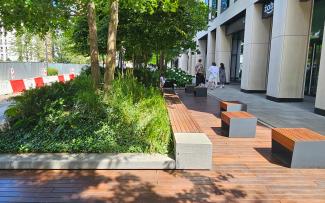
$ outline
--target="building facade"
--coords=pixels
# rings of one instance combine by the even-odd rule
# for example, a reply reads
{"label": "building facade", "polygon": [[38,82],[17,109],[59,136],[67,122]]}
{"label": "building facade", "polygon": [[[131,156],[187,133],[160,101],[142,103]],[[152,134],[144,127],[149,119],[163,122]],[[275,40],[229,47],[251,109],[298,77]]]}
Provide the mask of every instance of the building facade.
{"label": "building facade", "polygon": [[0,25],[0,61],[13,61],[17,60],[18,57],[16,53],[15,53],[13,49],[15,42],[15,33],[13,32],[8,32]]}
{"label": "building facade", "polygon": [[194,68],[197,60],[201,58],[206,68],[213,62],[226,64],[227,82],[240,84],[242,92],[251,93],[265,93],[267,99],[278,102],[298,102],[303,101],[305,95],[316,96],[315,113],[325,116],[325,48],[321,45],[324,40],[325,0],[205,0],[212,9],[209,19],[208,30],[197,33],[196,39],[197,45],[197,50],[191,50],[182,54],[178,60],[179,67],[194,75]]}

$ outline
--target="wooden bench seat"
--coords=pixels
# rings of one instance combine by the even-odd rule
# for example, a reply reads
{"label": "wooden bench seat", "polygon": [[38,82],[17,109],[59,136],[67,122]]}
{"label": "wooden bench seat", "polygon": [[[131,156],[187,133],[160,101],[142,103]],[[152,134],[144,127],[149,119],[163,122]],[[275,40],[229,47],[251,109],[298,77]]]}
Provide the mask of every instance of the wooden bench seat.
{"label": "wooden bench seat", "polygon": [[293,167],[298,168],[321,167],[325,167],[325,137],[315,132],[305,128],[273,128],[272,131],[272,153],[290,166]]}
{"label": "wooden bench seat", "polygon": [[223,112],[221,116],[221,119],[226,123],[229,125],[230,124],[230,120],[234,118],[243,118],[241,119],[248,118],[255,118],[255,116],[253,116],[253,115],[246,112],[238,111],[240,112]]}
{"label": "wooden bench seat", "polygon": [[243,111],[247,111],[247,105],[239,101],[221,101],[219,102],[220,110],[220,114],[221,116],[221,112],[225,111],[232,112]]}
{"label": "wooden bench seat", "polygon": [[257,118],[251,114],[248,113],[243,111],[238,111],[240,112],[222,112],[221,116],[222,124],[222,129],[227,132],[225,133],[230,137],[255,137],[256,132]]}

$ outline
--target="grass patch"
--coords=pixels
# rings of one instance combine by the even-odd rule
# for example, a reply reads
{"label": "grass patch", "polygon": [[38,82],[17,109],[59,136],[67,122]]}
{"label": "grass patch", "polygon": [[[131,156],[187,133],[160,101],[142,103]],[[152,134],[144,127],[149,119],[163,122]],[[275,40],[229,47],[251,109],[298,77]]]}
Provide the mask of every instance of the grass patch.
{"label": "grass patch", "polygon": [[105,98],[103,92],[94,90],[89,76],[84,74],[65,84],[56,83],[43,88],[26,91],[23,95],[14,98],[14,104],[7,110],[6,114],[9,126],[0,133],[0,153],[123,153],[131,152],[138,153],[156,153],[167,154],[170,148],[171,140],[171,130],[165,103],[160,91],[153,87],[146,87],[131,76],[123,79],[119,78],[114,81],[113,88],[109,95]]}

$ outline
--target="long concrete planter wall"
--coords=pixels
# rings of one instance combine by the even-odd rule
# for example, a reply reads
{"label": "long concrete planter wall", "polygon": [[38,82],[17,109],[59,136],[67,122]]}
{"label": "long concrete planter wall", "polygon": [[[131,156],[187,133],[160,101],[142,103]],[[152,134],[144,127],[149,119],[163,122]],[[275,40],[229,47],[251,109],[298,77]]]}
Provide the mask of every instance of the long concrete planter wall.
{"label": "long concrete planter wall", "polygon": [[0,169],[175,169],[175,160],[167,156],[158,154],[137,154],[129,153],[131,154],[124,153],[126,154],[4,154],[0,155]]}

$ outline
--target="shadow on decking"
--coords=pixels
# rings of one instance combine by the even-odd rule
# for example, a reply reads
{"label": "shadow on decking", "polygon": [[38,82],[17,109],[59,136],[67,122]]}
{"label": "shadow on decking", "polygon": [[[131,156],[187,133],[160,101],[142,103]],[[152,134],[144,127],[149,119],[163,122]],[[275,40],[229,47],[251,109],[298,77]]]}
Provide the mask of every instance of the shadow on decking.
{"label": "shadow on decking", "polygon": [[185,106],[190,110],[212,114],[216,117],[218,118],[219,112],[219,100],[218,100],[215,98],[210,96],[206,97],[194,97],[193,95],[187,94],[182,91],[176,91],[177,95],[178,95]]}
{"label": "shadow on decking", "polygon": [[229,137],[229,131],[228,131],[224,129],[221,128],[223,127],[211,127],[212,130],[218,135],[224,137]]}
{"label": "shadow on decking", "polygon": [[[224,174],[216,173],[211,176],[202,175],[205,172],[183,171],[177,171],[173,170],[160,172],[170,183],[164,186],[171,187],[167,191],[171,192],[175,191],[175,193],[168,195],[162,195],[155,187],[162,187],[157,183],[165,178],[159,179],[155,182],[142,180],[141,176],[136,175],[131,171],[102,171],[82,170],[84,171],[56,171],[53,175],[52,171],[41,171],[16,171],[12,172],[15,176],[16,181],[10,181],[13,179],[9,177],[6,183],[6,176],[0,176],[0,182],[5,182],[8,188],[8,191],[18,189],[12,196],[2,197],[0,194],[0,199],[7,201],[16,201],[20,199],[39,202],[49,201],[84,202],[111,202],[115,203],[124,202],[139,202],[172,203],[199,202],[203,203],[212,202],[216,199],[227,202],[239,202],[247,197],[247,193],[241,186],[225,187],[221,184],[229,182],[235,177],[228,173]],[[254,197],[255,202],[259,202],[264,195],[260,194]]]}
{"label": "shadow on decking", "polygon": [[282,160],[273,155],[272,154],[271,148],[253,148],[269,162],[273,164],[288,168],[290,168],[290,165]]}

